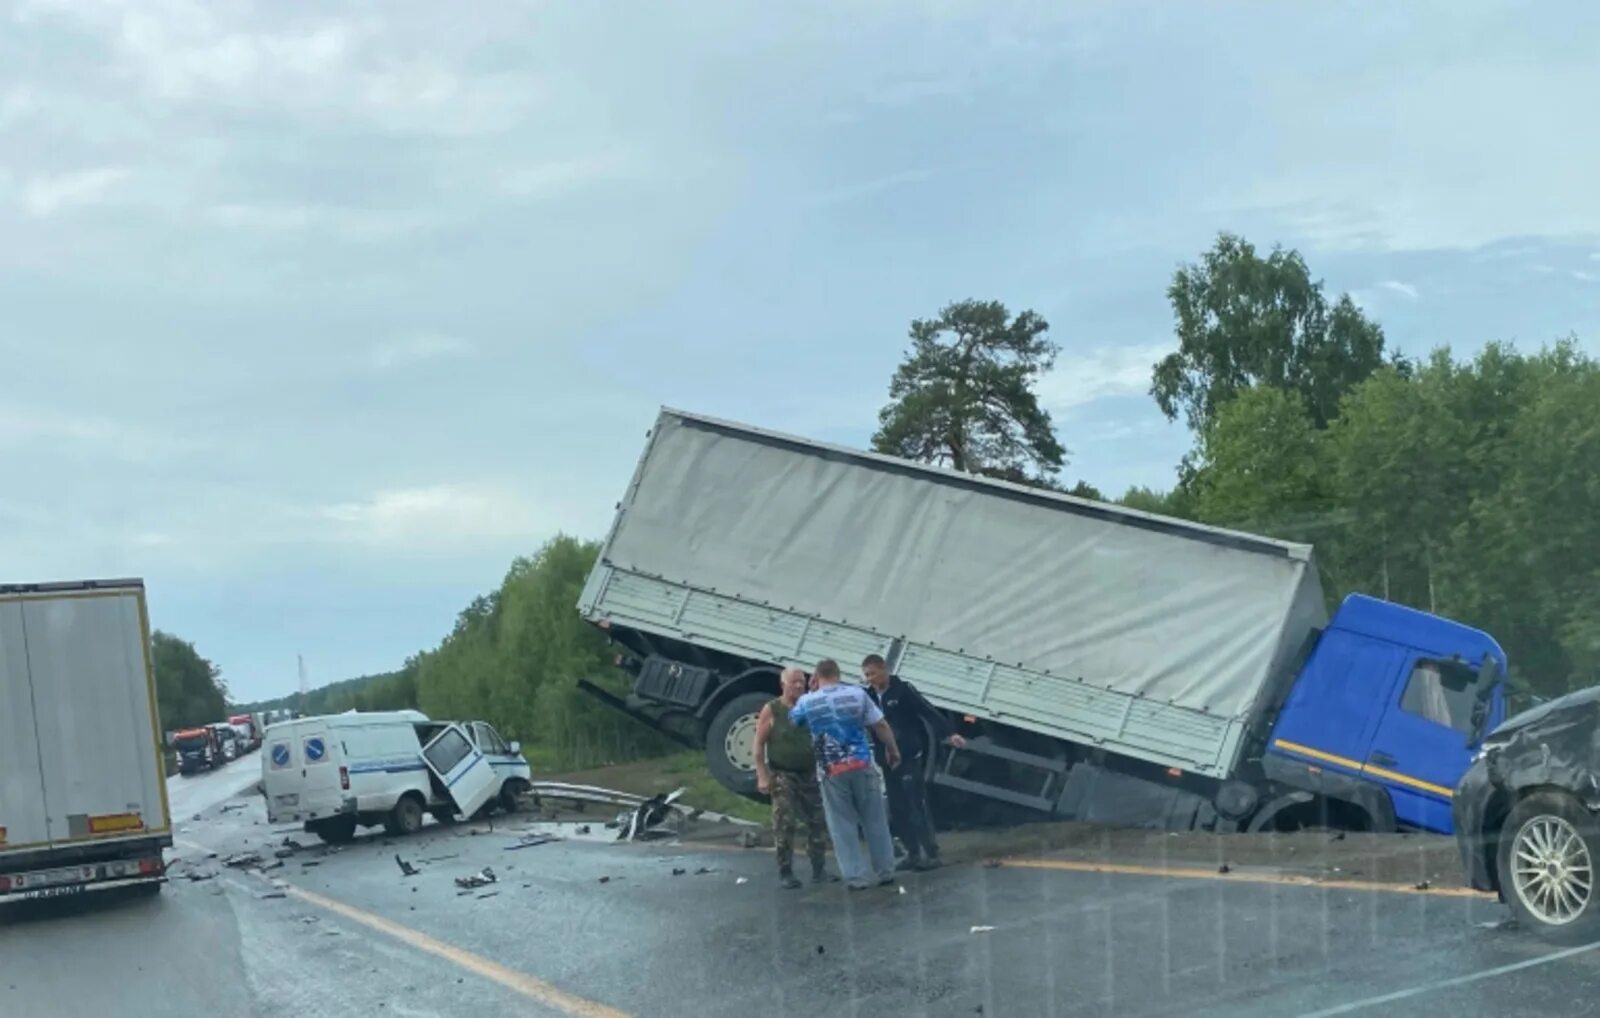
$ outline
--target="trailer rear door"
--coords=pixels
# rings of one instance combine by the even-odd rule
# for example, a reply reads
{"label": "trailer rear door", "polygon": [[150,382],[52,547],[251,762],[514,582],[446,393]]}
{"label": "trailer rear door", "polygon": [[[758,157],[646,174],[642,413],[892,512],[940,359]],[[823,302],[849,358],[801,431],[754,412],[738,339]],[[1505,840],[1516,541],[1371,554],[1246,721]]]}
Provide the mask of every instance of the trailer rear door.
{"label": "trailer rear door", "polygon": [[44,788],[33,721],[31,682],[29,677],[20,603],[0,601],[0,853],[9,848],[43,845],[48,839]]}
{"label": "trailer rear door", "polygon": [[125,587],[28,595],[12,603],[20,608],[32,689],[38,756],[42,764],[49,840],[56,844],[169,830],[151,676],[148,664],[141,589]]}

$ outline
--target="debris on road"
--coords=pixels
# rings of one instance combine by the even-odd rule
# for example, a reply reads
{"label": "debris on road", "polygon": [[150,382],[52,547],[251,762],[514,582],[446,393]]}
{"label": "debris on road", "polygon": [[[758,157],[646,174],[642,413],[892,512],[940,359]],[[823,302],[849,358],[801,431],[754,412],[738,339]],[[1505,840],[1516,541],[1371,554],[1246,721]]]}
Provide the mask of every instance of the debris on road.
{"label": "debris on road", "polygon": [[279,848],[274,850],[274,857],[279,860],[283,860],[291,857],[295,854],[295,850],[286,848]]}
{"label": "debris on road", "polygon": [[240,802],[232,804],[226,805],[220,808],[220,813],[225,814],[246,808],[248,803]]}
{"label": "debris on road", "polygon": [[609,875],[598,877],[598,883],[604,884],[610,882],[611,878]]}
{"label": "debris on road", "polygon": [[271,863],[265,864],[259,867],[259,872],[263,873],[282,868],[285,864],[283,860],[279,859]]}
{"label": "debris on road", "polygon": [[1223,863],[1218,868],[1218,873],[1224,875],[1231,873],[1231,868],[1227,863]]}
{"label": "debris on road", "polygon": [[695,871],[695,875],[703,875],[712,874],[716,872],[715,868],[711,868],[702,866]]}
{"label": "debris on road", "polygon": [[404,877],[417,876],[420,872],[411,864],[403,859],[397,852],[394,857]]}
{"label": "debris on road", "polygon": [[300,864],[303,870],[316,867],[321,865],[321,860],[308,860]]}
{"label": "debris on road", "polygon": [[1424,880],[1414,885],[1414,889],[1418,891],[1425,891],[1430,890],[1432,886],[1431,882],[1427,880]]}
{"label": "debris on road", "polygon": [[308,925],[316,924],[319,920],[319,918],[315,916],[307,915],[300,917],[299,921],[303,924]]}
{"label": "debris on road", "polygon": [[575,833],[579,835],[587,835],[591,833],[591,827],[587,823],[576,828]]}
{"label": "debris on road", "polygon": [[279,890],[273,890],[262,893],[256,897],[260,900],[283,899],[287,897],[286,892]]}
{"label": "debris on road", "polygon": [[672,876],[679,876],[684,875],[688,872],[686,868],[673,867],[672,872]]}
{"label": "debris on road", "polygon": [[498,895],[499,891],[493,891],[478,895],[476,900],[482,900],[494,897]]}
{"label": "debris on road", "polygon": [[455,878],[455,883],[457,887],[470,890],[496,883],[498,879],[491,867],[485,866],[480,872],[464,877]]}
{"label": "debris on road", "polygon": [[736,885],[742,885],[748,883],[748,878],[741,876],[735,880]]}
{"label": "debris on road", "polygon": [[996,928],[996,927],[988,925],[975,925],[970,928],[970,934],[976,934],[993,932]]}
{"label": "debris on road", "polygon": [[258,853],[248,852],[233,855],[224,860],[223,865],[230,868],[242,868],[260,865],[264,861]]}
{"label": "debris on road", "polygon": [[208,872],[190,871],[184,874],[185,878],[191,882],[199,882],[213,879],[217,874],[214,872]]}
{"label": "debris on road", "polygon": [[629,819],[619,833],[618,840],[644,840],[666,821],[673,812],[673,805],[687,789],[680,787],[669,793],[659,794],[643,801],[634,809]]}
{"label": "debris on road", "polygon": [[449,854],[440,856],[425,858],[418,860],[421,863],[426,864],[450,860],[451,859],[459,858],[459,853],[455,854]]}
{"label": "debris on road", "polygon": [[561,841],[563,839],[551,834],[534,834],[526,835],[516,843],[506,846],[506,850],[515,850],[547,844],[553,842]]}

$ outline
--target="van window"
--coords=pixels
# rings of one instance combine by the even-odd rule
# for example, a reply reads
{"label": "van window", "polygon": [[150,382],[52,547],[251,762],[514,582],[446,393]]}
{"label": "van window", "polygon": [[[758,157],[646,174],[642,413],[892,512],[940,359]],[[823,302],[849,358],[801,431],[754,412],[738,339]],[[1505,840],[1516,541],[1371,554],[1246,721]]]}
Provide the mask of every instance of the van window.
{"label": "van window", "polygon": [[509,754],[509,748],[489,724],[479,721],[475,726],[475,734],[479,749],[483,752],[489,754]]}
{"label": "van window", "polygon": [[452,728],[445,731],[426,753],[427,759],[440,774],[447,774],[472,752],[472,746],[458,729]]}
{"label": "van window", "polygon": [[1401,709],[1470,736],[1473,732],[1473,713],[1477,698],[1478,672],[1460,663],[1422,660],[1414,668],[1401,698]]}

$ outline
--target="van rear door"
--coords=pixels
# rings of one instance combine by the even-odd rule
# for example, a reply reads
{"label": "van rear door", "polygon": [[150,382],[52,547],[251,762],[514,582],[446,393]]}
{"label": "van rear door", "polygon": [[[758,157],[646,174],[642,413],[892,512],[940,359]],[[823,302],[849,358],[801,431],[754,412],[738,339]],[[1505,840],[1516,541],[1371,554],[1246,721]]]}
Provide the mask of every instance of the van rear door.
{"label": "van rear door", "polygon": [[470,817],[498,792],[499,783],[487,758],[476,747],[461,726],[450,723],[424,747],[422,754],[425,763],[444,785],[449,796],[464,817]]}

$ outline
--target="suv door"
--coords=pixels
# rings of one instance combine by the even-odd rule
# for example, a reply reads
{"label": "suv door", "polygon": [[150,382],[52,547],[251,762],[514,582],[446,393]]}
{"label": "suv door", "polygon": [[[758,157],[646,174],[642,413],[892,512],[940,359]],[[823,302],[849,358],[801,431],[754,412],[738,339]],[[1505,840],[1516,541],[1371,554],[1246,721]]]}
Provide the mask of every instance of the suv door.
{"label": "suv door", "polygon": [[451,723],[426,744],[422,751],[423,761],[445,786],[447,793],[464,817],[471,817],[499,791],[499,783],[488,760],[460,725]]}

